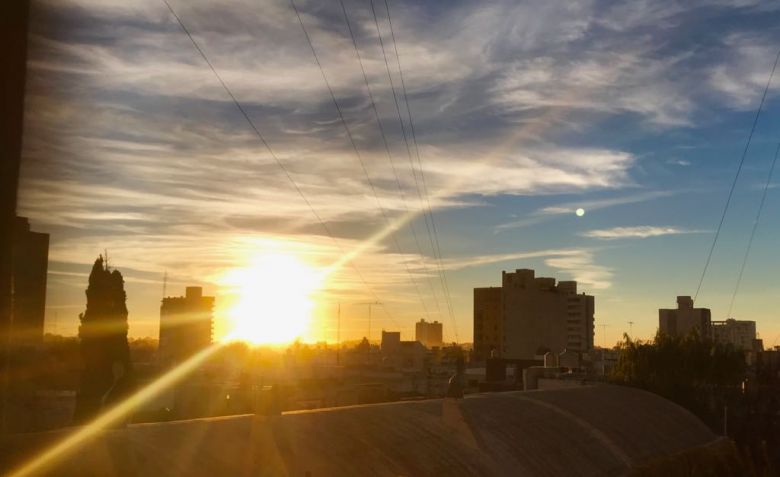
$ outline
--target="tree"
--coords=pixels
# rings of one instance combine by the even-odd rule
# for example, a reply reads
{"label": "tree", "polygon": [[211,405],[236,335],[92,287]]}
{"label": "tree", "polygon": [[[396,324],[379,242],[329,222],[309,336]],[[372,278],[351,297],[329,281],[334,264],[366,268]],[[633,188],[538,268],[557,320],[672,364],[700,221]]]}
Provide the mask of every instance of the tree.
{"label": "tree", "polygon": [[626,335],[620,345],[617,365],[613,369],[609,379],[614,383],[635,386],[658,394],[687,408],[714,428],[719,427],[723,405],[732,401],[740,394],[740,387],[745,377],[746,367],[744,353],[732,346],[713,342],[694,333],[684,337],[670,336],[659,332],[653,341],[633,341]]}
{"label": "tree", "polygon": [[118,270],[110,270],[101,255],[95,262],[89,277],[89,283],[86,292],[87,302],[86,311],[79,315],[80,321],[79,333],[81,354],[83,366],[74,415],[74,422],[81,423],[88,420],[129,392],[132,375],[132,371],[127,336],[128,329],[127,318],[126,296],[123,277]]}

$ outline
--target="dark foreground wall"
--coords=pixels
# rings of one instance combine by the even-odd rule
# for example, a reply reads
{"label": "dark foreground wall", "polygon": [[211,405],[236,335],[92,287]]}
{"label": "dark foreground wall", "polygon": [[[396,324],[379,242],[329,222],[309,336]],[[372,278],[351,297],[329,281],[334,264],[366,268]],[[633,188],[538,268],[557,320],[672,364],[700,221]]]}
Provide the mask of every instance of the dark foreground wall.
{"label": "dark foreground wall", "polygon": [[[740,475],[736,454],[730,442],[713,435],[697,418],[675,404],[643,391],[623,387],[597,386],[542,391],[474,395],[461,400],[438,400],[372,405],[292,413],[276,417],[239,416],[131,426],[123,430],[106,431],[49,470],[50,475],[97,476],[149,476],[180,475],[197,476],[284,475],[305,476],[390,475],[527,475],[531,476],[558,475],[596,476],[613,475]],[[64,438],[69,430],[10,437],[0,444],[4,470],[46,444]]]}

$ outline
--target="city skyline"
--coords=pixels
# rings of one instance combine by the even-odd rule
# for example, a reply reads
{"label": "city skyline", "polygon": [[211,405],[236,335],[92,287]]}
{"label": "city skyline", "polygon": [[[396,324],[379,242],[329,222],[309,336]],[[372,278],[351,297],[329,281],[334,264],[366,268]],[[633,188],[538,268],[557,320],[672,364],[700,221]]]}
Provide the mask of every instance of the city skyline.
{"label": "city skyline", "polygon": [[[476,286],[497,286],[496,271],[532,267],[541,275],[576,280],[582,290],[596,297],[596,343],[611,345],[632,325],[635,336],[650,339],[658,324],[658,309],[672,306],[677,295],[693,295],[780,40],[777,9],[747,1],[735,8],[711,1],[694,6],[640,4],[614,7],[601,3],[478,6],[390,2],[392,19],[438,236],[455,321],[453,325],[423,216],[412,220],[421,248],[407,225],[371,246],[354,260],[372,294],[349,264],[331,273],[312,292],[314,331],[304,339],[336,341],[336,308],[341,303],[341,340],[365,336],[367,308],[351,304],[379,300],[371,338],[377,341],[381,327],[411,336],[419,318],[444,323],[444,341],[471,341],[471,290]],[[94,257],[105,249],[127,280],[130,336],[156,336],[164,272],[171,288],[197,284],[216,297],[215,318],[226,315],[233,291],[226,278],[257,256],[282,255],[319,274],[386,225],[383,215],[395,218],[418,208],[419,167],[411,170],[371,10],[365,3],[345,3],[394,163],[389,162],[340,5],[295,2],[372,182],[366,180],[293,10],[287,2],[267,2],[260,6],[238,2],[171,2],[176,12],[337,240],[329,238],[252,130],[163,3],[152,1],[127,6],[119,2],[75,1],[36,3],[32,17],[25,137],[18,214],[29,216],[35,230],[51,234],[46,332],[75,334],[84,304],[84,284]],[[713,320],[724,320],[778,136],[780,79],[774,77],[696,307],[711,308]],[[780,262],[773,250],[780,226],[768,218],[780,207],[776,178],[772,183],[733,314],[737,320],[755,320],[767,347],[777,343],[780,321],[773,313],[773,274]],[[400,82],[383,2],[375,3],[397,95]],[[229,333],[216,324],[218,338]]]}

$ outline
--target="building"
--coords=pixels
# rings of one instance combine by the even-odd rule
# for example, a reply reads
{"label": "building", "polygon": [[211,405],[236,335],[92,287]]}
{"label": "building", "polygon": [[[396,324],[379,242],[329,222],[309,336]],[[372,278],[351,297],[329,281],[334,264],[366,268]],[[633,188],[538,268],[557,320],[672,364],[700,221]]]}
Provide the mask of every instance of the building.
{"label": "building", "polygon": [[400,333],[396,331],[388,331],[382,330],[381,347],[381,352],[386,354],[396,352],[400,347],[401,340]]}
{"label": "building", "polygon": [[736,320],[731,318],[724,321],[712,321],[710,327],[711,338],[715,342],[734,345],[737,349],[747,351],[753,351],[756,338],[756,321],[750,321]]}
{"label": "building", "polygon": [[673,336],[686,336],[695,330],[702,336],[708,336],[711,323],[711,311],[706,308],[694,308],[691,296],[677,296],[677,309],[659,309],[659,330],[663,333]]}
{"label": "building", "polygon": [[473,360],[482,361],[498,353],[503,334],[503,322],[501,301],[502,293],[502,287],[474,288],[474,316],[473,323],[474,329]]}
{"label": "building", "polygon": [[202,287],[187,287],[185,297],[163,297],[160,313],[159,358],[162,365],[171,365],[181,361],[210,345],[212,341],[212,329],[214,297],[202,296]]}
{"label": "building", "polygon": [[24,217],[16,217],[14,225],[12,251],[13,315],[13,342],[18,345],[36,345],[42,342],[44,331],[44,321],[46,297],[49,241],[49,234],[31,231],[28,219]]}
{"label": "building", "polygon": [[534,270],[520,269],[513,272],[502,272],[502,287],[474,288],[474,358],[480,361],[492,356],[510,359],[533,359],[550,351],[557,353],[567,350],[578,352],[588,351],[593,348],[594,326],[594,296],[577,293],[577,283],[573,281],[562,281],[556,284],[555,278],[535,277]]}
{"label": "building", "polygon": [[400,332],[386,331],[382,330],[382,335],[381,350],[383,363],[389,367],[400,370],[411,370],[422,371],[425,367],[427,363],[428,351],[419,341],[401,341]]}
{"label": "building", "polygon": [[443,324],[437,321],[427,322],[424,318],[415,324],[415,340],[429,348],[438,347],[442,347],[443,343]]}

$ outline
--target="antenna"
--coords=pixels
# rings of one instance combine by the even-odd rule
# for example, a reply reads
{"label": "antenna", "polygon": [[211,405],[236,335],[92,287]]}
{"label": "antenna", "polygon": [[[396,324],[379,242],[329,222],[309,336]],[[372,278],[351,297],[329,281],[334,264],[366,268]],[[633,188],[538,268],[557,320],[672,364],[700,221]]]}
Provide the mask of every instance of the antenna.
{"label": "antenna", "polygon": [[368,308],[368,336],[367,336],[369,343],[371,339],[371,325],[372,311],[372,307],[376,305],[383,305],[383,303],[378,301],[374,301],[372,302],[355,303],[354,305],[367,306]]}
{"label": "antenna", "polygon": [[635,321],[628,321],[629,327],[629,336],[632,337],[632,329],[634,322]]}
{"label": "antenna", "polygon": [[107,272],[109,268],[108,254],[107,249],[108,248],[104,249],[104,267]]}
{"label": "antenna", "polygon": [[337,320],[337,348],[336,353],[337,365],[340,365],[340,350],[341,346],[340,339],[340,333],[341,315],[341,311],[340,302],[338,303]]}
{"label": "antenna", "polygon": [[163,282],[162,292],[162,296],[163,300],[166,296],[167,294],[167,284],[168,278],[167,269],[164,273]]}
{"label": "antenna", "polygon": [[602,335],[603,345],[605,349],[607,348],[606,341],[606,328],[610,325],[608,324],[602,324],[598,326],[601,326],[602,328]]}

